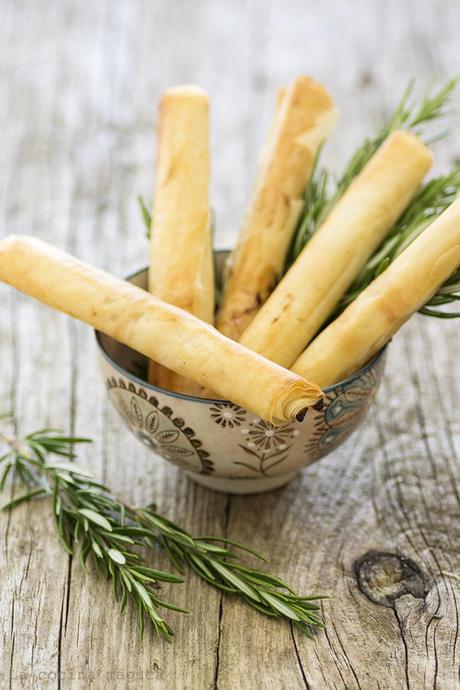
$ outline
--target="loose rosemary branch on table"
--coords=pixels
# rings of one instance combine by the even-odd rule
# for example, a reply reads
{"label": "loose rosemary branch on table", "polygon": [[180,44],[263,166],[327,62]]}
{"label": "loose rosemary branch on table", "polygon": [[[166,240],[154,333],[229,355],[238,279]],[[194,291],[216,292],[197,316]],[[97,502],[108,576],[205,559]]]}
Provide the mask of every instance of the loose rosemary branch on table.
{"label": "loose rosemary branch on table", "polygon": [[[9,510],[28,500],[43,497],[49,499],[57,532],[64,549],[71,555],[78,551],[83,569],[90,558],[99,573],[111,580],[114,596],[123,611],[129,599],[138,610],[140,631],[143,636],[145,620],[150,621],[157,634],[170,642],[173,632],[158,610],[162,608],[188,613],[158,595],[159,582],[182,583],[186,568],[193,570],[199,577],[223,592],[239,596],[260,613],[294,622],[310,638],[314,629],[324,627],[318,613],[320,606],[314,602],[325,595],[299,597],[281,578],[243,564],[231,546],[245,551],[261,559],[266,560],[250,549],[224,537],[194,536],[157,513],[154,505],[135,509],[116,499],[106,486],[94,480],[91,475],[73,462],[73,445],[90,442],[90,439],[64,436],[56,429],[43,429],[18,439],[0,430],[0,443],[7,448],[0,460],[0,491],[4,489],[7,478],[12,475],[27,491],[3,506],[2,510]],[[141,546],[154,553],[157,547],[163,548],[179,575],[151,568],[137,548]]]}

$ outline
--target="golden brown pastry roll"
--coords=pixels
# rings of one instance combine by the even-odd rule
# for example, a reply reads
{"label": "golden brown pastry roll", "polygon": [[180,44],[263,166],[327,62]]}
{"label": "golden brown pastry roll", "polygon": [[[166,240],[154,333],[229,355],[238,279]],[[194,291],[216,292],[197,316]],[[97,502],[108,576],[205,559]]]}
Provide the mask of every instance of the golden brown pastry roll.
{"label": "golden brown pastry roll", "polygon": [[369,257],[373,253],[409,202],[432,163],[430,150],[411,132],[397,131],[390,135],[340,199],[245,331],[239,341],[245,346],[284,366],[290,366],[318,331]]}
{"label": "golden brown pastry roll", "polygon": [[345,311],[322,332],[317,337],[295,362],[293,369],[298,375],[309,377],[323,387],[340,381],[352,374],[365,364],[383,347],[410,316],[424,305],[438,289],[460,265],[460,199],[458,199],[434,221],[347,307]]}
{"label": "golden brown pastry roll", "polygon": [[[209,199],[210,160],[209,145],[209,98],[205,92],[194,86],[181,86],[167,90],[161,98],[157,126],[157,164],[150,246],[149,291],[160,299],[183,309],[209,323],[214,322],[215,294]],[[199,391],[198,385],[152,362],[148,372],[150,382],[170,390],[193,394]]]}
{"label": "golden brown pastry roll", "polygon": [[10,236],[0,242],[0,279],[57,310],[64,312],[88,324],[181,375],[215,391],[224,398],[231,400],[275,425],[296,418],[303,418],[306,408],[322,398],[322,392],[317,386],[259,356],[224,336],[213,327],[187,312],[162,301],[147,292],[80,261],[70,255],[34,238]]}
{"label": "golden brown pastry roll", "polygon": [[261,156],[252,198],[245,215],[238,245],[230,257],[222,305],[217,323],[218,329],[233,339],[237,339],[265,301],[279,278],[294,229],[303,205],[302,197],[311,175],[316,154],[322,142],[327,138],[337,119],[337,114],[331,97],[322,85],[308,77],[299,77],[287,89],[279,92],[275,117]]}

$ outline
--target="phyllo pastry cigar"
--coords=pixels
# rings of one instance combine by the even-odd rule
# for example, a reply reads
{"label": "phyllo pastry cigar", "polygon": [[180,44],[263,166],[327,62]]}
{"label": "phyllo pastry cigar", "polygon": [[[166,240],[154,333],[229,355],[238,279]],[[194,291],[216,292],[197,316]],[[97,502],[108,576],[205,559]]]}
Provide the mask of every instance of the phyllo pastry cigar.
{"label": "phyllo pastry cigar", "polygon": [[310,377],[321,386],[329,386],[349,376],[369,361],[389,340],[411,315],[423,306],[460,265],[460,199],[458,199],[434,221],[346,308],[344,312],[323,331],[318,336],[294,363],[293,370],[300,375]]}
{"label": "phyllo pastry cigar", "polygon": [[278,92],[276,112],[261,156],[252,197],[246,212],[237,246],[229,260],[223,301],[217,323],[218,329],[233,339],[238,339],[274,287],[280,275],[296,223],[303,205],[302,196],[309,181],[318,149],[333,127],[338,116],[331,97],[322,85],[308,77],[299,77],[286,89]]}
{"label": "phyllo pastry cigar", "polygon": [[295,374],[259,356],[227,338],[210,325],[185,311],[166,303],[145,291],[93,267],[37,239],[25,236],[10,236],[0,242],[0,279],[53,308],[73,316],[179,374],[215,391],[223,398],[231,400],[269,422],[276,424],[303,417],[307,408],[322,397],[321,390]]}
{"label": "phyllo pastry cigar", "polygon": [[[207,94],[196,86],[179,86],[166,91],[161,98],[157,126],[157,162],[150,246],[149,291],[157,297],[189,312],[209,323],[214,322],[215,292],[209,199],[210,164],[209,141],[209,99]],[[200,391],[196,383],[185,379],[153,362],[149,365],[149,381],[164,388],[190,394],[196,394]]]}
{"label": "phyllo pastry cigar", "polygon": [[247,347],[284,366],[290,367],[327,319],[344,293],[410,201],[432,163],[431,151],[413,134],[405,131],[397,131],[389,136],[333,208],[246,330],[240,340]]}

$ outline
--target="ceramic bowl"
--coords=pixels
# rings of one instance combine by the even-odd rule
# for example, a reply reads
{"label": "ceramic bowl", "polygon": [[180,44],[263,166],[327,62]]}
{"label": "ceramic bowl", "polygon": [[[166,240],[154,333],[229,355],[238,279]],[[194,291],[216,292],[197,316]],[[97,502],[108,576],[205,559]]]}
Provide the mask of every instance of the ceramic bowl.
{"label": "ceramic bowl", "polygon": [[[231,493],[255,493],[267,491],[289,483],[300,469],[320,459],[336,448],[361,424],[376,393],[382,376],[385,360],[385,349],[357,373],[343,381],[326,389],[324,403],[321,409],[310,408],[302,422],[291,422],[275,428],[255,415],[228,401],[205,399],[174,393],[146,383],[147,361],[145,357],[105,335],[97,331],[101,368],[110,399],[131,433],[154,453],[182,468],[194,481],[211,489]],[[147,268],[127,278],[130,282],[142,288],[147,285]],[[216,273],[220,277],[225,253],[216,253]]]}

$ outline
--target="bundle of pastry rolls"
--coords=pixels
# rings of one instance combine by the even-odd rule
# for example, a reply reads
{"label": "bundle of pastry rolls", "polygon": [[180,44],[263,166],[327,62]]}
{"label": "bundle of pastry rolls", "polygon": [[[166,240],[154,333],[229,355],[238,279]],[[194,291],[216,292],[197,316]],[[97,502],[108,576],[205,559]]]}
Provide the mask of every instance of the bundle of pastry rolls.
{"label": "bundle of pastry rolls", "polygon": [[[224,289],[224,296],[217,322],[219,328],[253,351],[325,387],[335,384],[359,370],[383,347],[410,316],[421,308],[460,266],[460,201],[456,201],[412,242],[386,270],[360,294],[342,314],[322,331],[341,299],[413,200],[433,162],[431,151],[414,132],[406,130],[392,131],[333,206],[287,272],[279,276],[293,228],[284,220],[284,244],[277,248],[276,256],[281,263],[272,263],[272,274],[265,270],[265,280],[260,279],[261,271],[268,268],[263,260],[265,248],[280,240],[273,222],[270,202],[263,197],[263,173],[282,165],[284,159],[273,143],[274,132],[280,123],[279,106],[262,158],[262,164],[238,243],[230,258],[230,274]],[[334,118],[335,108],[323,97],[322,143]],[[303,170],[308,176],[302,183],[311,175],[311,169],[305,164]],[[283,93],[282,104],[287,102]]]}
{"label": "bundle of pastry rolls", "polygon": [[176,87],[165,92],[160,101],[157,125],[157,159],[150,241],[148,293],[115,278],[31,237],[12,237],[0,241],[0,279],[52,307],[65,312],[144,354],[149,359],[148,378],[152,385],[195,396],[211,393],[237,403],[275,425],[298,418],[322,397],[322,390],[360,369],[460,266],[460,200],[456,201],[417,236],[381,274],[332,322],[331,317],[340,301],[413,200],[433,162],[431,152],[415,133],[405,130],[391,132],[341,196],[337,198],[287,272],[283,273],[287,254],[301,213],[319,152],[336,123],[338,113],[329,92],[312,78],[299,77],[278,92],[275,108],[236,246],[228,260],[222,298],[217,314],[209,199],[210,168],[209,97],[195,86]]}
{"label": "bundle of pastry rolls", "polygon": [[431,153],[412,133],[395,131],[385,142],[360,173],[317,231],[243,333],[240,340],[249,348],[289,368],[329,316],[338,301],[409,202],[431,164]]}

